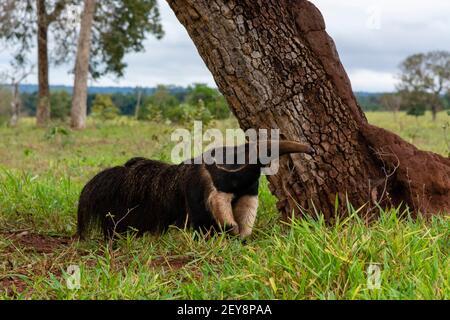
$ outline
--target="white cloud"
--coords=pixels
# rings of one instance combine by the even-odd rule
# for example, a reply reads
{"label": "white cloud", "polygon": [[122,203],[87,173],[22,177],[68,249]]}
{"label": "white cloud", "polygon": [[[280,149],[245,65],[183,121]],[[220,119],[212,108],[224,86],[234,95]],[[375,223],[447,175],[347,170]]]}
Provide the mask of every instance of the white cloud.
{"label": "white cloud", "polygon": [[[450,1],[434,0],[429,0],[425,3],[421,0],[400,0],[390,1],[384,0],[372,1],[350,0],[313,0],[312,2],[319,8],[324,16],[329,33],[334,39],[342,61],[351,79],[354,90],[379,91],[382,87],[393,91],[395,83],[394,79],[401,61],[409,55],[414,53],[435,50],[450,50]],[[368,28],[368,22],[372,19],[379,20],[379,28]]]}
{"label": "white cloud", "polygon": [[353,90],[355,91],[382,92],[393,91],[396,83],[396,78],[392,73],[386,72],[381,72],[365,69],[356,69],[349,72],[349,77],[351,78]]}

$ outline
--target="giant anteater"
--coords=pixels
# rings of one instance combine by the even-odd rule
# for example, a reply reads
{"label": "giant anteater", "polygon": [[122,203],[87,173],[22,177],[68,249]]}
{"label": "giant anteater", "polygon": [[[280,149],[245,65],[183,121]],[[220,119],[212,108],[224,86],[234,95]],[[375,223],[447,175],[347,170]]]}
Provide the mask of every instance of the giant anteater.
{"label": "giant anteater", "polygon": [[[258,150],[259,143],[247,143],[239,147],[223,147],[214,149],[207,154],[213,156],[213,161],[203,161],[199,164],[189,164],[185,162],[178,165],[173,165],[143,158],[133,158],[123,165],[104,170],[89,181],[81,192],[78,209],[78,236],[83,238],[96,227],[100,227],[105,237],[110,238],[115,233],[121,233],[131,229],[140,234],[146,232],[157,233],[162,232],[172,225],[180,227],[189,226],[202,231],[217,230],[226,230],[243,238],[251,234],[258,204],[258,193],[259,179],[263,165],[260,160],[250,163],[250,150]],[[291,141],[278,141],[280,155],[291,153],[310,153],[314,151],[307,145]],[[245,164],[220,164],[214,157],[220,150],[224,155],[231,150],[236,154],[232,160],[236,161],[236,155],[245,150]]]}

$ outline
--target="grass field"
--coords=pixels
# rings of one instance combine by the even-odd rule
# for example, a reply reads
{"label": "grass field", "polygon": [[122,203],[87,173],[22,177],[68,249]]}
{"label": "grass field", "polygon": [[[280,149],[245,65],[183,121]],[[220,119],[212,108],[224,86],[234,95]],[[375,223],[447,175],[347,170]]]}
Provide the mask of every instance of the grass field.
{"label": "grass field", "polygon": [[[219,235],[208,240],[196,239],[190,230],[172,230],[160,237],[148,236],[136,239],[131,236],[122,238],[113,246],[99,239],[80,243],[71,239],[76,229],[76,204],[81,189],[91,176],[103,168],[124,163],[129,158],[137,155],[168,160],[170,149],[170,134],[175,127],[169,125],[121,120],[100,124],[91,123],[85,132],[72,132],[63,125],[55,125],[48,129],[36,129],[31,119],[24,119],[18,129],[0,128],[0,299],[178,299],[450,299],[450,220],[448,215],[428,220],[399,219],[399,211],[382,212],[379,220],[369,225],[350,208],[350,216],[328,227],[321,218],[296,220],[289,224],[281,223],[275,207],[276,199],[269,193],[265,179],[260,190],[260,204],[255,232],[245,245],[235,238]],[[444,129],[450,120],[446,113],[440,113],[437,123],[433,123],[429,114],[418,119],[398,113],[396,122],[391,113],[367,113],[370,122],[394,131],[418,146],[447,156],[450,151],[450,128]],[[69,289],[66,282],[69,265],[78,265],[81,271],[80,289]],[[231,120],[217,124],[222,128],[237,125]],[[379,270],[379,287],[370,285]]]}

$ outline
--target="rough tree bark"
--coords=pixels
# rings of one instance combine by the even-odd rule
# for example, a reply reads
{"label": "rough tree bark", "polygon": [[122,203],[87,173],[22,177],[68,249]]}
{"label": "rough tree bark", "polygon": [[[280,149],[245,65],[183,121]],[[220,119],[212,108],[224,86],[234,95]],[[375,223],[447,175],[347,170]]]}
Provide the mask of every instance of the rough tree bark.
{"label": "rough tree bark", "polygon": [[353,94],[350,82],[338,56],[333,41],[326,32],[323,17],[314,5],[305,0],[167,0],[180,21],[185,27],[243,129],[252,128],[279,128],[282,137],[311,144],[317,153],[312,157],[305,155],[294,155],[280,161],[280,170],[277,175],[269,177],[270,189],[279,198],[278,207],[287,217],[300,208],[322,211],[326,219],[330,220],[334,217],[336,194],[342,207],[348,199],[356,207],[365,205],[363,212],[368,214],[378,212],[373,209],[377,203],[383,206],[406,204],[416,212],[432,213],[450,210],[450,160],[435,154],[420,151],[394,134],[380,128],[369,125]]}
{"label": "rough tree bark", "polygon": [[89,69],[89,62],[91,43],[92,26],[95,10],[96,0],[84,0],[84,11],[82,17],[78,42],[77,54],[75,68],[74,90],[73,92],[71,112],[71,127],[75,129],[84,129],[86,125],[87,109],[87,92]]}
{"label": "rough tree bark", "polygon": [[37,0],[38,28],[37,34],[38,52],[38,87],[39,85],[38,100],[36,118],[38,126],[45,126],[48,122],[50,118],[50,100],[49,79],[48,72],[49,68],[48,57],[48,49],[47,45],[48,41],[48,27],[49,23],[45,5],[45,0]]}

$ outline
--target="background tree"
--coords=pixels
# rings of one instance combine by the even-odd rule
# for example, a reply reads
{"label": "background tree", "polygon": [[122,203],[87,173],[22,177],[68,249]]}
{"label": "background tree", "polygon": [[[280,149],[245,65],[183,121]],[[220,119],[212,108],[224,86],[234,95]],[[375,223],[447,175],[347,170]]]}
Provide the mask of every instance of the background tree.
{"label": "background tree", "polygon": [[230,117],[230,111],[228,106],[224,98],[220,92],[216,89],[210,87],[205,84],[200,84],[198,83],[188,87],[188,92],[186,97],[186,101],[188,104],[197,105],[202,100],[204,107],[208,109],[212,117],[216,119],[224,119]]}
{"label": "background tree", "polygon": [[9,126],[13,127],[17,126],[19,120],[21,108],[20,85],[24,79],[26,79],[29,75],[33,73],[34,66],[27,67],[27,65],[23,63],[19,64],[12,63],[11,70],[7,71],[3,71],[0,75],[0,82],[5,81],[9,83],[12,91],[11,108],[11,114],[9,122]]}
{"label": "background tree", "polygon": [[449,89],[444,97],[444,108],[446,109],[450,116],[450,89]]}
{"label": "background tree", "polygon": [[135,108],[134,115],[135,119],[138,120],[139,118],[140,111],[141,107],[142,95],[142,91],[141,89],[137,87],[136,90],[136,97],[137,95]]}
{"label": "background tree", "polygon": [[327,220],[331,221],[337,212],[345,212],[347,201],[356,207],[362,207],[360,214],[379,214],[379,210],[373,210],[378,206],[399,206],[406,203],[415,212],[421,211],[426,214],[450,210],[450,159],[422,151],[386,130],[370,125],[354,97],[349,79],[341,63],[332,39],[326,33],[324,20],[319,10],[307,0],[256,1],[252,0],[198,0],[194,1],[167,0],[179,20],[185,27],[243,129],[279,128],[281,137],[308,143],[315,149],[315,155],[294,155],[281,159],[278,174],[268,177],[270,190],[279,198],[277,206],[287,218],[293,213],[322,212]]}
{"label": "background tree", "polygon": [[97,94],[93,102],[92,109],[92,113],[94,117],[100,119],[104,121],[107,120],[111,120],[115,118],[119,115],[120,112],[116,105],[113,102],[110,95],[98,94]]}
{"label": "background tree", "polygon": [[429,105],[432,112],[433,120],[436,120],[436,114],[442,106],[442,96],[450,87],[450,52],[444,51],[434,51],[427,53],[415,54],[407,58],[401,63],[400,68],[401,72],[400,77],[400,83],[398,86],[399,91],[408,93],[413,92],[415,97],[422,93],[421,101],[428,98],[427,105]]}
{"label": "background tree", "polygon": [[384,110],[390,111],[393,113],[394,117],[394,121],[396,121],[396,115],[402,106],[402,97],[400,94],[396,93],[385,93],[387,94],[383,94],[380,98],[380,102],[383,107]]}
{"label": "background tree", "polygon": [[143,107],[139,108],[138,113],[136,119],[139,120],[145,120],[158,122],[163,120],[164,118],[162,112],[162,110],[157,106],[153,104],[149,103]]}
{"label": "background tree", "polygon": [[10,118],[10,112],[11,104],[13,100],[12,92],[10,87],[5,85],[2,85],[2,82],[0,82],[0,125],[5,125],[3,124],[7,123]]}
{"label": "background tree", "polygon": [[63,120],[64,121],[70,114],[71,100],[71,96],[68,92],[63,90],[58,90],[60,91],[52,91],[50,97],[50,102],[52,106],[51,113],[51,119],[59,120]]}
{"label": "background tree", "polygon": [[376,93],[355,92],[355,96],[356,98],[358,103],[364,111],[381,111],[383,108],[380,102],[380,94]]}
{"label": "background tree", "polygon": [[414,116],[417,118],[420,116],[423,116],[425,113],[426,108],[425,107],[423,104],[417,104],[413,106],[407,111],[408,116],[409,115]]}
{"label": "background tree", "polygon": [[22,106],[21,110],[21,114],[24,115],[24,114],[30,116],[35,115],[38,97],[38,95],[36,91],[32,92],[22,92],[21,95],[21,102]]}
{"label": "background tree", "polygon": [[[144,51],[143,42],[150,33],[158,39],[162,38],[163,34],[159,11],[156,0],[106,0],[97,2],[97,7],[93,16],[84,14],[81,23],[79,47],[79,59],[77,63],[78,69],[75,76],[80,79],[80,83],[75,88],[73,99],[72,122],[72,127],[79,129],[85,128],[86,114],[86,100],[87,82],[87,71],[89,67],[91,76],[95,79],[106,74],[111,73],[119,77],[123,76],[126,65],[123,61],[124,56],[129,52]],[[87,2],[86,13],[94,10],[95,5]],[[93,17],[93,26],[91,31],[91,19]],[[89,48],[91,44],[90,53],[91,58],[89,61]],[[92,30],[92,39],[90,34]]]}
{"label": "background tree", "polygon": [[417,118],[424,115],[427,109],[427,106],[436,98],[433,94],[425,92],[417,91],[405,91],[400,93],[402,100],[402,108],[405,109],[408,115],[415,116],[417,120]]}
{"label": "background tree", "polygon": [[123,60],[124,56],[130,52],[140,52],[144,50],[143,42],[150,34],[159,39],[163,38],[164,32],[160,20],[160,13],[156,0],[103,0],[98,2],[95,15],[92,33],[92,44],[90,66],[91,75],[95,79],[103,75],[110,73],[119,77],[123,76],[126,64]]}
{"label": "background tree", "polygon": [[91,37],[92,25],[94,17],[96,4],[96,0],[84,0],[84,9],[81,20],[76,59],[75,66],[74,83],[71,112],[71,127],[75,129],[84,129],[86,125],[87,109],[87,92],[89,69],[89,61],[91,45]]}
{"label": "background tree", "polygon": [[137,103],[138,94],[134,92],[132,93],[125,93],[114,92],[116,93],[112,93],[111,98],[113,102],[120,110],[121,114],[128,115],[134,115]]}
{"label": "background tree", "polygon": [[[33,43],[37,41],[38,57],[37,62],[39,90],[36,116],[38,125],[45,125],[50,117],[50,97],[48,73],[50,61],[56,65],[73,61],[76,54],[78,23],[82,6],[82,0],[1,0],[0,5],[0,39],[9,45],[16,47],[15,59],[18,63],[22,62],[33,47]],[[123,57],[129,52],[143,50],[143,41],[148,33],[152,33],[159,39],[163,34],[158,7],[155,0],[103,0],[98,2],[93,22],[92,33],[92,43],[89,69],[92,77],[97,78],[108,73],[122,76],[126,65],[123,61]],[[51,44],[49,52],[49,39]]]}
{"label": "background tree", "polygon": [[176,97],[171,94],[168,87],[164,85],[157,85],[155,92],[151,96],[147,96],[144,100],[144,105],[146,106],[151,105],[161,110],[162,116],[165,118],[167,118],[170,112],[170,110],[178,106],[180,102]]}
{"label": "background tree", "polygon": [[73,26],[70,19],[71,13],[68,8],[76,4],[77,0],[25,0],[21,1],[9,0],[3,0],[0,4],[0,38],[16,47],[15,59],[19,64],[25,61],[25,56],[33,46],[33,42],[37,41],[37,59],[38,81],[39,87],[37,113],[36,114],[38,125],[45,125],[50,117],[50,95],[48,74],[49,66],[49,54],[48,49],[49,29],[53,34],[52,40],[54,44],[53,56],[53,60],[56,64],[62,63],[67,55],[68,44],[73,38]]}

